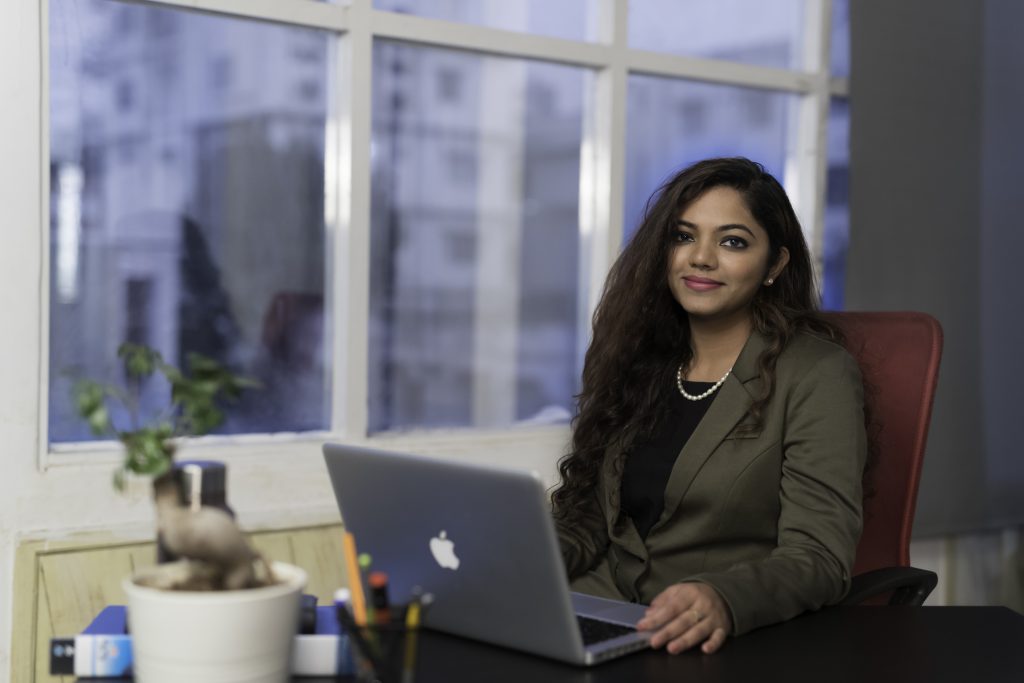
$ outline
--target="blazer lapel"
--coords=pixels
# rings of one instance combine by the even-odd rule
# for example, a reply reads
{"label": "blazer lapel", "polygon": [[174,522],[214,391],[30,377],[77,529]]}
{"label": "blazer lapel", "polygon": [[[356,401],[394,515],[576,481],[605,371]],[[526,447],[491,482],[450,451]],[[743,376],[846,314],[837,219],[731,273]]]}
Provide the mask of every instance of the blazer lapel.
{"label": "blazer lapel", "polygon": [[703,418],[677,457],[665,491],[663,512],[651,533],[672,516],[697,474],[720,443],[736,426],[746,414],[760,386],[757,362],[766,345],[766,340],[755,331],[744,346],[729,376]]}

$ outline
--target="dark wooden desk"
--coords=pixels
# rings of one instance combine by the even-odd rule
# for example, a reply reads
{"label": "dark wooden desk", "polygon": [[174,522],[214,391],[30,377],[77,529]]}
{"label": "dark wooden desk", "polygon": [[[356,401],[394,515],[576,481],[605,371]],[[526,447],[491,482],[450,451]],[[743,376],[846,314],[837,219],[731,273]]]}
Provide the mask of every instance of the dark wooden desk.
{"label": "dark wooden desk", "polygon": [[458,638],[430,632],[423,632],[415,683],[448,683],[462,681],[497,683],[581,683],[665,681],[700,682],[783,681],[787,683],[851,681],[873,683],[925,681],[953,681],[975,683],[994,681],[1024,682],[1024,616],[1003,607],[852,607],[828,609],[730,640],[718,654],[707,656],[693,652],[671,657],[660,651],[646,651],[586,670]]}
{"label": "dark wooden desk", "polygon": [[[794,683],[896,683],[929,682],[983,683],[1024,681],[1024,616],[1004,607],[848,607],[827,609],[730,640],[718,654],[707,656],[695,651],[671,657],[662,651],[645,651],[591,668],[579,668],[489,645],[429,631],[421,631],[415,683],[658,683],[662,682],[703,683],[775,682]],[[293,683],[336,683],[350,679],[316,678],[294,678]],[[78,679],[84,683],[115,679]]]}

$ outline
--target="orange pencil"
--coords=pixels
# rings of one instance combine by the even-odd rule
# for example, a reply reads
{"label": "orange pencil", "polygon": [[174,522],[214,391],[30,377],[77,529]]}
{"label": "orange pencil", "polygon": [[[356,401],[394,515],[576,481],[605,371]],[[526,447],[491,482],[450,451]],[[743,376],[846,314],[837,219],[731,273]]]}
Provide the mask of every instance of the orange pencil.
{"label": "orange pencil", "polygon": [[364,627],[367,622],[366,603],[365,594],[362,582],[361,574],[357,559],[356,544],[354,535],[348,531],[344,532],[343,545],[347,572],[349,577],[353,615],[357,624]]}

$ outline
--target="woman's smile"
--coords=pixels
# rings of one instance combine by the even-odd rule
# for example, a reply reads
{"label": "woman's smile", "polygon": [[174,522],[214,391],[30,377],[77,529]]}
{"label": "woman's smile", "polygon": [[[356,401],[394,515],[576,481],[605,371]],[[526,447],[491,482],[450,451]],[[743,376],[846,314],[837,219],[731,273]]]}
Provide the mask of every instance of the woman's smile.
{"label": "woman's smile", "polygon": [[697,291],[708,291],[716,289],[724,285],[724,283],[712,279],[695,276],[687,276],[682,279],[688,288]]}

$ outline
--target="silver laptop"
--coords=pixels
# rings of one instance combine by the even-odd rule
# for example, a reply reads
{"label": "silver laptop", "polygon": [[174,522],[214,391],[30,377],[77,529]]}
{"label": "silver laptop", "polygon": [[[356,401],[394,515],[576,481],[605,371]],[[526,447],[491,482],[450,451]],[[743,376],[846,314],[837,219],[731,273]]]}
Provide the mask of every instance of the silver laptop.
{"label": "silver laptop", "polygon": [[589,665],[648,647],[649,634],[632,628],[645,612],[643,606],[570,592],[543,483],[537,475],[522,471],[481,466],[339,444],[324,445],[325,459],[346,528],[355,535],[360,552],[370,553],[373,568],[388,572],[390,599],[402,602],[419,589],[435,596],[423,623],[431,628],[577,664]]}

